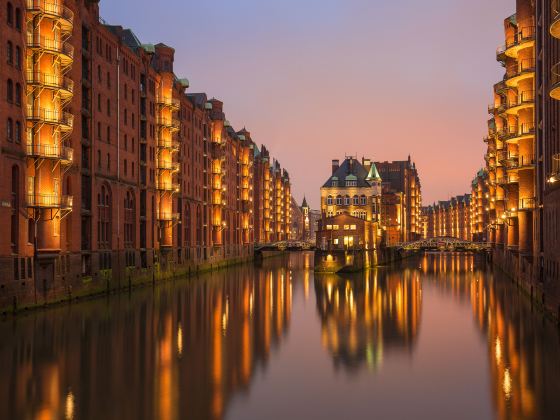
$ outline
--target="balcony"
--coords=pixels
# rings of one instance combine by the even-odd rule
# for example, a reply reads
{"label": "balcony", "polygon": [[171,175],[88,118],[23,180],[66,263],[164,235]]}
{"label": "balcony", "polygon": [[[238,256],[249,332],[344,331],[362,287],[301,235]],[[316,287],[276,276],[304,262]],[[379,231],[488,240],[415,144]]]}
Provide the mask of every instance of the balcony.
{"label": "balcony", "polygon": [[168,140],[160,138],[158,140],[158,147],[162,148],[163,149],[167,149],[173,151],[177,151],[180,149],[180,145],[178,141],[174,140]]}
{"label": "balcony", "polygon": [[516,88],[520,81],[529,78],[534,77],[536,69],[536,60],[532,58],[530,59],[524,59],[518,62],[510,65],[506,69],[506,74],[504,77],[504,81],[508,88]]}
{"label": "balcony", "polygon": [[160,159],[157,164],[157,169],[164,171],[168,171],[177,172],[179,171],[179,164],[175,162],[164,161]]}
{"label": "balcony", "polygon": [[179,131],[180,129],[180,121],[176,119],[172,118],[168,118],[159,116],[157,118],[157,123],[160,127],[171,130],[172,131]]}
{"label": "balcony", "polygon": [[548,175],[547,176],[547,183],[552,184],[554,184],[560,181],[560,153],[552,155],[551,160],[551,169]]}
{"label": "balcony", "polygon": [[519,201],[518,211],[531,210],[536,208],[536,199],[534,198],[523,198],[519,200]]}
{"label": "balcony", "polygon": [[62,5],[60,0],[26,0],[26,11],[31,15],[36,15],[41,14],[56,20],[58,21],[62,29],[66,31],[71,31],[73,27],[74,14],[70,9],[63,5]]}
{"label": "balcony", "polygon": [[551,0],[551,19],[550,34],[554,37],[560,39],[560,0]]}
{"label": "balcony", "polygon": [[56,110],[42,108],[38,108],[28,105],[27,108],[27,118],[29,121],[40,122],[40,123],[58,125],[64,131],[71,131],[73,127],[73,115],[69,113],[65,112],[60,112]]}
{"label": "balcony", "polygon": [[[553,99],[560,100],[560,63],[556,63],[553,67],[551,71],[551,78],[550,82],[551,86],[550,95]],[[559,29],[560,31],[560,27],[559,25]]]}
{"label": "balcony", "polygon": [[156,183],[156,188],[161,191],[178,192],[180,191],[180,187],[178,183],[176,183],[169,181],[165,181],[157,180]]}
{"label": "balcony", "polygon": [[520,28],[517,33],[513,36],[506,40],[506,44],[501,46],[497,48],[497,57],[498,61],[504,61],[506,57],[517,58],[519,51],[525,48],[529,47],[534,46],[535,38],[535,26],[531,25]]}
{"label": "balcony", "polygon": [[48,159],[61,160],[65,163],[71,164],[73,160],[73,149],[71,148],[58,145],[46,144],[27,144],[27,155],[33,157]]}
{"label": "balcony", "polygon": [[26,80],[29,85],[38,86],[56,90],[64,97],[68,97],[72,96],[74,88],[74,82],[70,79],[68,77],[55,75],[56,74],[49,74],[41,72],[36,72],[28,71],[26,75]]}
{"label": "balcony", "polygon": [[508,101],[504,108],[501,112],[506,114],[515,115],[523,109],[534,107],[535,96],[535,92],[532,90],[527,90],[519,93],[517,97],[513,100]]}
{"label": "balcony", "polygon": [[73,203],[73,196],[64,195],[46,194],[37,193],[35,194],[27,194],[27,206],[31,208],[57,208],[69,210],[72,209]]}
{"label": "balcony", "polygon": [[157,219],[160,221],[175,221],[180,219],[180,213],[163,212],[159,211],[157,215]]}
{"label": "balcony", "polygon": [[48,38],[35,33],[27,33],[27,47],[33,50],[39,50],[59,56],[63,64],[69,64],[72,62],[74,55],[74,47],[69,43],[58,39]]}
{"label": "balcony", "polygon": [[519,179],[517,175],[512,175],[514,174],[510,175],[506,176],[508,177],[502,177],[497,179],[497,184],[501,186],[504,186],[513,184],[517,184],[519,181]]}
{"label": "balcony", "polygon": [[180,101],[177,99],[172,98],[168,97],[158,96],[156,99],[156,103],[161,106],[170,108],[174,110],[179,110],[180,108]]}

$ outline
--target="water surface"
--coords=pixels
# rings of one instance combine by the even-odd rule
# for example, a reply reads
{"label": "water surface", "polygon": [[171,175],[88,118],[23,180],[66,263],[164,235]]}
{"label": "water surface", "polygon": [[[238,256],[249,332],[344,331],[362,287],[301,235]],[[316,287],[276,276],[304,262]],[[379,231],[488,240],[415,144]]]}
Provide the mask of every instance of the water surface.
{"label": "water surface", "polygon": [[472,255],[430,254],[392,269],[377,269],[357,276],[313,275],[311,253],[267,260],[260,267],[244,266],[109,297],[37,312],[0,322],[0,419],[361,419],[507,419],[560,418],[560,346],[557,328],[541,316],[509,280],[492,273]]}

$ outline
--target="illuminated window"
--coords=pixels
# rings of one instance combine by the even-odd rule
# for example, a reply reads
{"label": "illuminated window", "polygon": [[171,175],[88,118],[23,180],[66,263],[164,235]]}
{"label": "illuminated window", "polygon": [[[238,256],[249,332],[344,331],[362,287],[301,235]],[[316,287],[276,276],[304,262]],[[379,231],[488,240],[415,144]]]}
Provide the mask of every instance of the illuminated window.
{"label": "illuminated window", "polygon": [[356,194],[353,198],[353,204],[355,205],[359,205],[359,198]]}
{"label": "illuminated window", "polygon": [[333,241],[334,244],[337,245],[338,245],[339,241],[338,237],[337,239],[336,237]]}
{"label": "illuminated window", "polygon": [[344,200],[344,204],[346,205],[350,205],[350,198],[349,196],[345,196]]}
{"label": "illuminated window", "polygon": [[344,225],[344,230],[349,230],[350,229],[350,225]]}
{"label": "illuminated window", "polygon": [[333,225],[333,230],[339,230],[339,225]]}
{"label": "illuminated window", "polygon": [[326,226],[327,230],[332,230],[333,228],[333,226],[332,225],[328,225]]}
{"label": "illuminated window", "polygon": [[338,205],[342,205],[342,196],[338,195],[340,196],[337,196],[336,200],[336,204]]}
{"label": "illuminated window", "polygon": [[355,225],[351,225],[350,228],[350,230],[356,230],[357,228],[357,226]]}
{"label": "illuminated window", "polygon": [[332,196],[328,196],[327,199],[327,205],[331,205],[333,204],[333,200]]}
{"label": "illuminated window", "polygon": [[367,203],[367,199],[365,195],[363,195],[360,197],[361,205],[366,205]]}

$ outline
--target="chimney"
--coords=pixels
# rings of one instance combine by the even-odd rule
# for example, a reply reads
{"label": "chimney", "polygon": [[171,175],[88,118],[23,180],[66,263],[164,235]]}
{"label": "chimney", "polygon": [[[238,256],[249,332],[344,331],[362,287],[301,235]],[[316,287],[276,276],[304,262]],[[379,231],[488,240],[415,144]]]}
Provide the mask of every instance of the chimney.
{"label": "chimney", "polygon": [[333,158],[332,163],[332,176],[339,168],[339,161],[338,159],[334,160]]}

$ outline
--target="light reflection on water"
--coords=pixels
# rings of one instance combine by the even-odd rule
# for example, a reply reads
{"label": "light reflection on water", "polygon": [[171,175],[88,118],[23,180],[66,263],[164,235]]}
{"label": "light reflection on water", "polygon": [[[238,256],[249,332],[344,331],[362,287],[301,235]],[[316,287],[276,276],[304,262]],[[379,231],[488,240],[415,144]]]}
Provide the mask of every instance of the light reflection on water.
{"label": "light reflection on water", "polygon": [[[124,294],[30,314],[0,323],[0,391],[4,401],[0,406],[0,419],[114,418],[133,419],[299,418],[411,418],[560,418],[560,347],[556,328],[544,320],[509,281],[491,274],[474,256],[455,254],[429,254],[392,269],[379,269],[356,275],[313,275],[311,253],[266,260],[261,267],[246,266]],[[472,364],[462,368],[463,376],[450,378],[425,366],[455,367],[462,362]],[[451,384],[464,383],[477,389],[480,398],[472,402],[470,394],[458,394]],[[457,347],[448,342],[451,335],[466,342]],[[453,354],[446,353],[446,348],[460,348]],[[412,378],[423,376],[418,385]]]}

